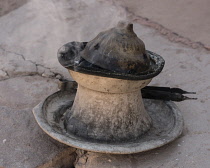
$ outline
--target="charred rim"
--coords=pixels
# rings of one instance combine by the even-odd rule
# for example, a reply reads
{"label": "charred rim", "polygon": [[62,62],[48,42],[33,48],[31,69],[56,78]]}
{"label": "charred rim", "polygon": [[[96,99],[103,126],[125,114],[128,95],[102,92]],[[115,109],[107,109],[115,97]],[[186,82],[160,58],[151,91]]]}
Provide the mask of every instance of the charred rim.
{"label": "charred rim", "polygon": [[[165,62],[163,58],[159,55],[150,51],[146,50],[146,52],[150,58],[151,62],[150,63],[150,69],[147,71],[142,72],[138,74],[134,74],[130,73],[129,74],[125,73],[121,73],[104,69],[97,66],[91,66],[93,65],[85,60],[82,60],[86,63],[82,64],[76,64],[62,65],[66,68],[70,70],[87,74],[105,77],[109,77],[114,78],[132,80],[143,80],[152,78],[158,75],[162,70],[165,64]],[[60,59],[62,59],[61,57]]]}

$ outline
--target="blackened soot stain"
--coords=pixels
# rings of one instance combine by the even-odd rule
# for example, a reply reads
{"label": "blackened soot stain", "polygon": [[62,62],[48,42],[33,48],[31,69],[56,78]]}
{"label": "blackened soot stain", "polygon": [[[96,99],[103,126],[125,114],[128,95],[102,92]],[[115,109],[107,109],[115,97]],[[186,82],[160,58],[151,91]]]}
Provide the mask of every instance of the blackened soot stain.
{"label": "blackened soot stain", "polygon": [[99,44],[97,44],[94,46],[95,50],[98,50],[100,48]]}

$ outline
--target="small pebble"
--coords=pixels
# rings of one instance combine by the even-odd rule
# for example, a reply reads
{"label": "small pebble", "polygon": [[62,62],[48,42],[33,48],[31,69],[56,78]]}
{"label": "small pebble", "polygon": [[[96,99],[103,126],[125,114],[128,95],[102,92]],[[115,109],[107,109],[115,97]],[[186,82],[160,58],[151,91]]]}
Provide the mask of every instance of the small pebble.
{"label": "small pebble", "polygon": [[62,78],[61,75],[58,74],[58,76],[57,74],[55,78],[57,79],[61,79]]}

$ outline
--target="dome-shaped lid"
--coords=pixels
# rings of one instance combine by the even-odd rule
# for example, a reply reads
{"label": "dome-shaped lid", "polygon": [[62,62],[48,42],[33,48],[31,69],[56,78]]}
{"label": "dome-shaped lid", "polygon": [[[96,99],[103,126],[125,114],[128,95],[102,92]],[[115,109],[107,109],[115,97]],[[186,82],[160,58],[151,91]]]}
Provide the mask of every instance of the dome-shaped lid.
{"label": "dome-shaped lid", "polygon": [[87,61],[102,68],[113,71],[124,73],[132,73],[136,74],[146,71],[150,69],[150,58],[145,50],[145,46],[142,40],[137,37],[133,30],[133,24],[126,22],[119,22],[117,26],[106,31],[99,33],[94,39],[87,43],[86,47],[84,49],[81,53],[81,57]]}
{"label": "dome-shaped lid", "polygon": [[76,71],[82,73],[106,77],[116,78],[130,80],[143,80],[152,78],[158,75],[162,71],[165,62],[163,58],[159,55],[150,51],[146,50],[144,44],[137,36],[133,31],[133,25],[130,23],[120,22],[116,27],[109,30],[101,33],[95,38],[89,42],[70,42],[62,46],[58,51],[58,59],[61,65],[70,70]]}

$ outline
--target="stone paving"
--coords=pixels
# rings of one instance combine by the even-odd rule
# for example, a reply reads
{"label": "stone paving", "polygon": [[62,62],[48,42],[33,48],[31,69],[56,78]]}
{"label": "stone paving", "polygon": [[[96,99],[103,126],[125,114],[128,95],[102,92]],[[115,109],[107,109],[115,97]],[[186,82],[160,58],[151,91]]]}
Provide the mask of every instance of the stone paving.
{"label": "stone paving", "polygon": [[[134,28],[136,33],[145,43],[147,49],[162,55],[166,62],[163,72],[152,81],[151,85],[179,87],[189,91],[196,91],[198,100],[194,101],[185,101],[180,103],[176,103],[183,113],[185,124],[184,131],[181,137],[175,141],[163,147],[148,152],[130,155],[109,155],[90,153],[78,154],[76,168],[88,168],[94,165],[95,167],[138,168],[142,167],[149,168],[170,167],[189,168],[208,168],[210,164],[210,133],[209,129],[210,125],[209,105],[210,83],[210,51],[206,50],[204,46],[200,45],[194,49],[188,45],[171,42],[167,37],[161,35],[161,31],[145,26],[136,17],[131,15],[123,6],[119,6],[111,1],[81,0],[63,0],[59,1],[51,0],[31,0],[17,9],[5,15],[0,17],[0,96],[0,166],[7,168],[12,168],[16,167],[25,168],[33,168],[38,166],[47,167],[52,167],[53,159],[67,150],[73,151],[68,153],[73,153],[74,149],[68,147],[57,142],[44,133],[39,127],[34,118],[31,111],[33,107],[50,94],[58,90],[58,79],[63,77],[69,78],[68,72],[58,64],[56,55],[58,48],[69,41],[88,41],[97,35],[100,31],[105,30],[115,25],[119,20],[128,19],[134,19]],[[65,166],[68,166],[65,161]]]}

